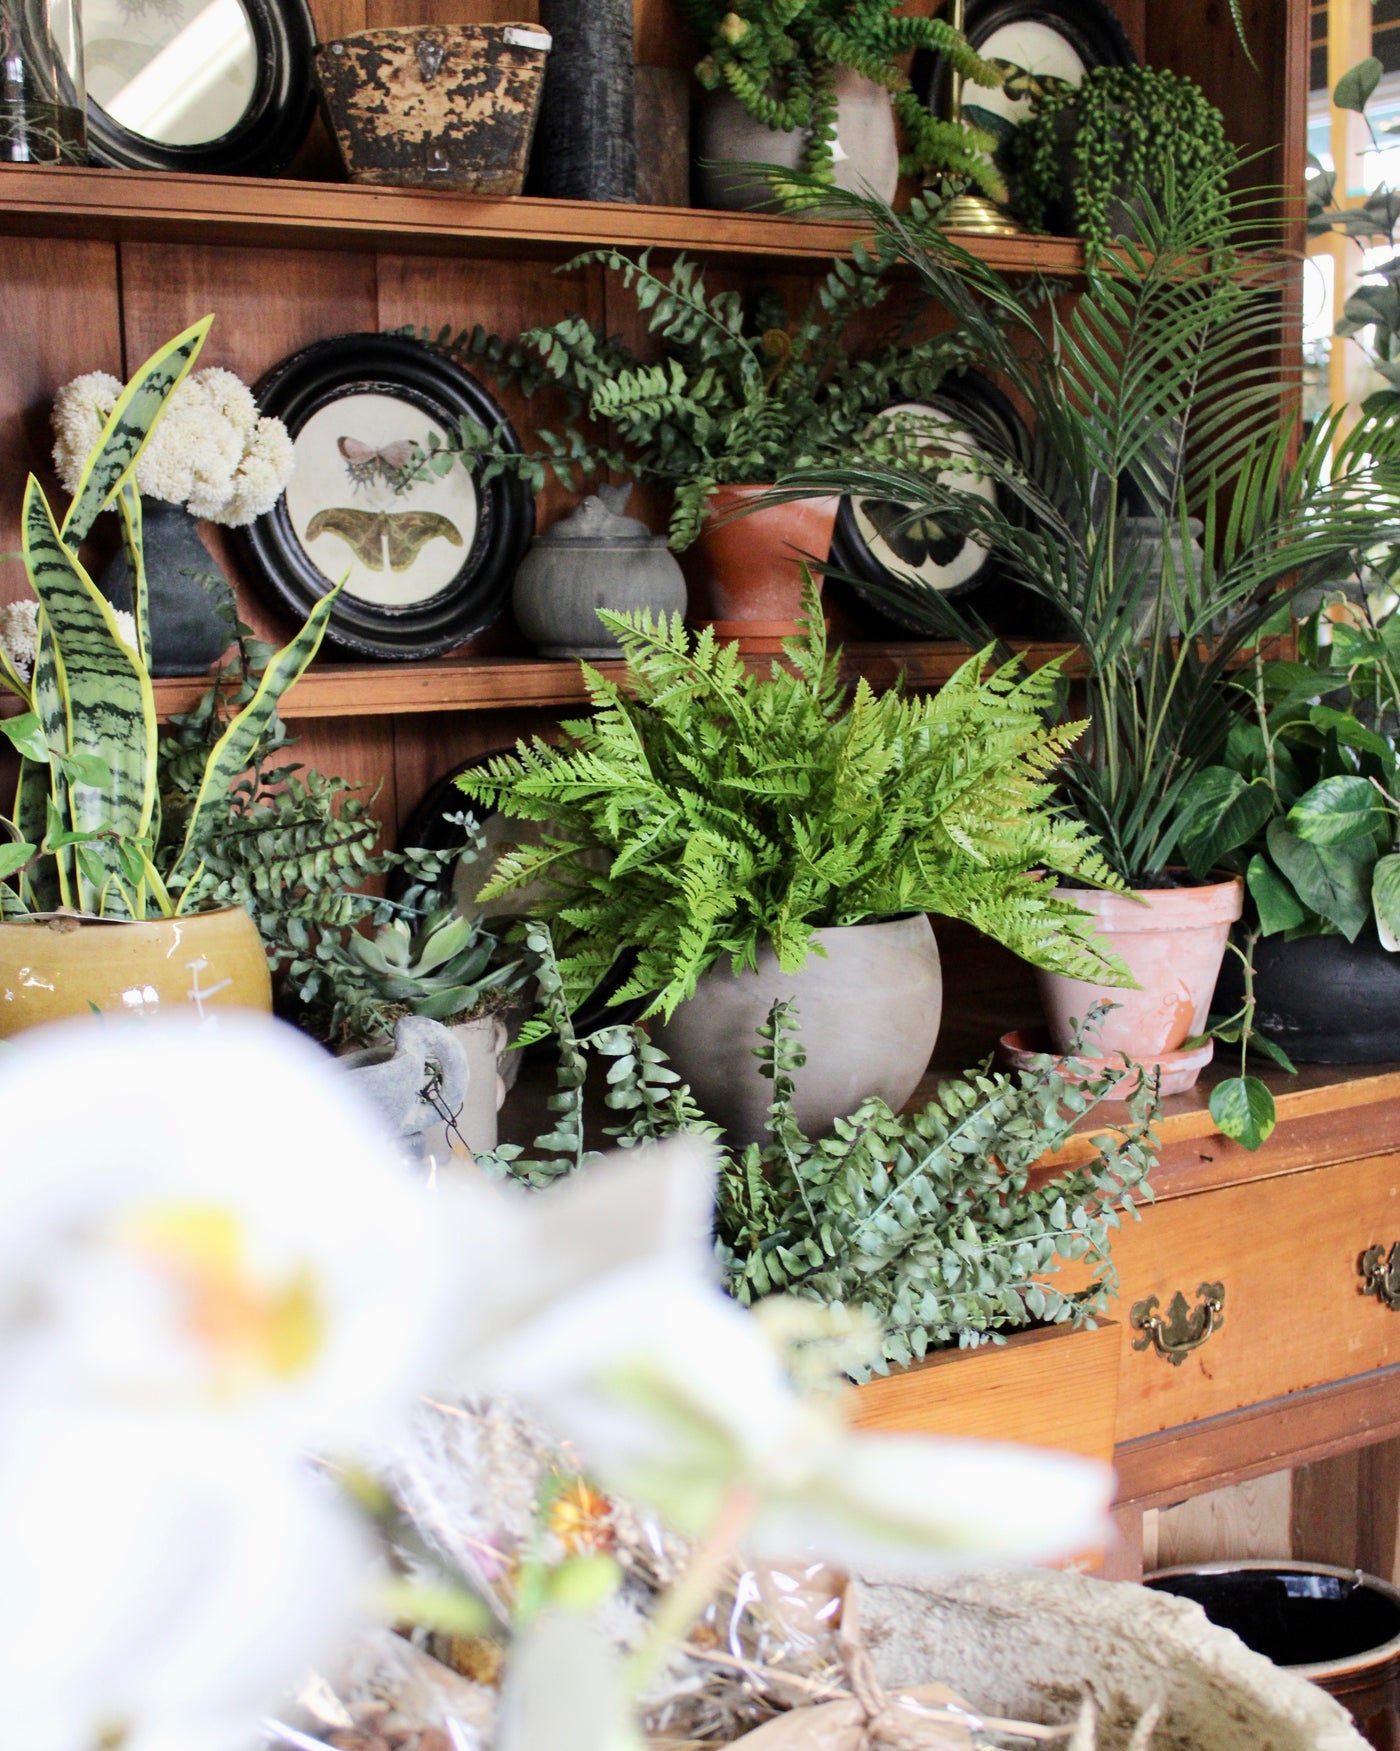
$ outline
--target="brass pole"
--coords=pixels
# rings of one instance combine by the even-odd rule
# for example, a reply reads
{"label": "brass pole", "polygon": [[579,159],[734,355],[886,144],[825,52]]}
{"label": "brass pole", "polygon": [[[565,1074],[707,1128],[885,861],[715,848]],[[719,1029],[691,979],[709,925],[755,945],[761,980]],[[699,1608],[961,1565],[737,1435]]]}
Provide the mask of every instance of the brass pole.
{"label": "brass pole", "polygon": [[[939,209],[939,220],[944,229],[987,236],[1010,236],[1018,234],[1018,228],[1007,212],[991,199],[981,194],[966,192],[956,196]],[[947,119],[955,124],[963,120],[963,74],[951,68],[950,95]],[[965,29],[965,0],[950,0],[951,7],[949,23],[960,33]]]}

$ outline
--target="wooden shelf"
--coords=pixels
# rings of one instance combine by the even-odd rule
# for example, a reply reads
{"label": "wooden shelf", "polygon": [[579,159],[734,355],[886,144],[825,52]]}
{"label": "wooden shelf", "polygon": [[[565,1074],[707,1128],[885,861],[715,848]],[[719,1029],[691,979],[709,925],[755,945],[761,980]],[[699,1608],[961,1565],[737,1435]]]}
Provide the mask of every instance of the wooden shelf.
{"label": "wooden shelf", "polygon": [[[814,262],[847,252],[862,233],[856,225],[748,214],[515,197],[493,198],[347,184],[82,168],[0,165],[0,234],[133,241],[252,245],[429,254],[491,254],[558,260],[592,247],[648,248]],[[986,238],[964,235],[958,240],[985,261],[1004,270],[1071,274],[1082,266],[1082,248],[1073,240],[1034,237]]]}

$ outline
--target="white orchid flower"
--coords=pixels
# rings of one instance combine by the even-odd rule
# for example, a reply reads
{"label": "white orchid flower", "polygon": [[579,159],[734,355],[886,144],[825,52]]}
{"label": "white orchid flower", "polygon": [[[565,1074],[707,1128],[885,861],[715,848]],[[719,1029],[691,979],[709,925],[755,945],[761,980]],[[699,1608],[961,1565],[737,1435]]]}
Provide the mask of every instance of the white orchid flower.
{"label": "white orchid flower", "polygon": [[5,1163],[0,1176],[0,1382],[23,1374],[44,1399],[180,1423],[185,1418],[247,1428],[288,1452],[311,1446],[334,1452],[380,1436],[431,1379],[465,1287],[449,1256],[434,1199],[395,1166],[392,1145],[333,1061],[288,1027],[225,1017],[212,1033],[188,1024],[77,1025],[28,1035],[0,1056],[0,1109],[6,1113]]}

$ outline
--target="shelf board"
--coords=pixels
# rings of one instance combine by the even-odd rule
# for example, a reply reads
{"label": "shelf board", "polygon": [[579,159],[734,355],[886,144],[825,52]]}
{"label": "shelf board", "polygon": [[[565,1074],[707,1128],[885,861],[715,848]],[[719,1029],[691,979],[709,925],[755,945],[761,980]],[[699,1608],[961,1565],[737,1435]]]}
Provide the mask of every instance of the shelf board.
{"label": "shelf board", "polygon": [[[816,262],[848,251],[863,232],[859,225],[741,213],[516,197],[486,197],[362,185],[85,168],[5,165],[0,167],[0,235],[319,248],[421,254],[492,254],[558,260],[592,247],[682,249],[708,254]],[[1082,248],[1073,240],[1035,237],[983,238],[963,233],[958,241],[983,260],[1003,270],[1072,274],[1082,266]]]}

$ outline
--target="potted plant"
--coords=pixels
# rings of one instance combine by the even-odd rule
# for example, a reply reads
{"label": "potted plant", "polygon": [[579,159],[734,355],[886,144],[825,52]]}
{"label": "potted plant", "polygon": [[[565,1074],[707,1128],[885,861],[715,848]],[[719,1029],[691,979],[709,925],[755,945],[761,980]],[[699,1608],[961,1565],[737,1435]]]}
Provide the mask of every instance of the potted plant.
{"label": "potted plant", "polygon": [[797,1000],[807,1061],[794,1097],[801,1123],[814,1134],[876,1092],[897,1110],[927,1068],[941,1013],[941,976],[928,911],[966,919],[1032,962],[1082,977],[1124,977],[1094,942],[1084,912],[1040,878],[1047,869],[1092,883],[1113,882],[1084,827],[1051,814],[1045,777],[1083,727],[1042,723],[1059,680],[1055,668],[1022,677],[1011,666],[984,676],[985,656],[969,661],[935,696],[876,695],[864,680],[848,698],[827,647],[815,588],[808,588],[806,630],[766,678],[747,673],[735,647],[645,615],[602,616],[627,655],[627,681],[620,687],[582,666],[595,714],[565,725],[566,745],[526,744],[459,780],[470,797],[546,825],[539,844],[521,846],[496,864],[483,900],[541,881],[540,910],[556,930],[565,998],[576,1005],[623,954],[636,959],[612,1002],[644,997],[658,1038],[706,1109],[738,1138],[758,1135],[768,1108],[767,1090],[747,1042],[779,996]]}
{"label": "potted plant", "polygon": [[[1212,170],[1145,203],[1113,263],[1091,256],[1077,300],[1030,313],[1024,291],[967,254],[920,214],[896,218],[878,203],[842,196],[878,226],[887,248],[910,262],[932,298],[953,311],[974,354],[1011,384],[1034,421],[1029,454],[998,453],[996,433],[986,433],[979,457],[1023,514],[953,488],[930,470],[856,466],[801,470],[788,484],[792,492],[855,491],[910,506],[910,518],[935,514],[994,548],[1015,578],[1051,606],[1078,649],[1092,729],[1062,765],[1063,805],[1096,836],[1122,885],[1081,899],[1134,974],[1140,990],[1113,994],[1049,970],[1040,979],[1055,1048],[1068,1049],[1072,1025],[1100,995],[1118,1004],[1099,1028],[1099,1047],[1173,1072],[1186,1087],[1199,1071],[1179,1056],[1204,1029],[1229,929],[1244,903],[1238,875],[1198,879],[1183,866],[1182,835],[1192,828],[1193,782],[1223,749],[1230,720],[1229,668],[1253,647],[1286,594],[1343,573],[1392,524],[1397,468],[1395,437],[1369,421],[1341,441],[1335,417],[1302,434],[1295,411],[1280,415],[1267,268],[1251,268],[1249,195],[1231,206],[1232,251],[1222,252]],[[885,590],[930,631],[982,641],[957,606],[892,577]],[[1212,1097],[1217,1119],[1238,1134],[1250,1131],[1238,1085]],[[1154,570],[1142,563],[1150,537]],[[1204,519],[1198,545],[1191,516]]]}
{"label": "potted plant", "polygon": [[[90,453],[61,528],[36,480],[30,479],[23,508],[24,559],[38,602],[21,620],[33,663],[28,676],[0,649],[0,683],[20,700],[20,713],[0,720],[0,730],[21,755],[15,807],[0,844],[0,1033],[88,1009],[147,1012],[168,1003],[270,1005],[269,974],[256,926],[244,908],[209,904],[200,849],[284,693],[315,655],[335,591],[318,603],[300,634],[270,659],[255,691],[215,741],[205,746],[178,838],[163,834],[140,503],[133,476],[151,431],[197,355],[213,318],[206,318],[157,351],[123,389]],[[77,552],[98,514],[113,502],[120,513],[127,560],[134,583],[134,614],[117,614],[85,571]]]}
{"label": "potted plant", "polygon": [[1161,201],[1169,180],[1191,187],[1203,221],[1213,219],[1223,237],[1229,216],[1226,177],[1234,161],[1220,114],[1191,79],[1162,68],[1098,66],[1087,71],[1079,85],[1045,77],[1029,86],[1030,115],[1013,131],[1008,148],[1009,174],[1017,216],[1032,229],[1081,236],[1089,254],[1100,254],[1114,237],[1133,232],[1129,210],[1134,203]]}
{"label": "potted plant", "polygon": [[538,489],[552,471],[572,490],[581,477],[611,469],[674,494],[670,546],[685,552],[693,613],[752,648],[771,652],[795,632],[802,599],[801,562],[826,558],[839,502],[832,494],[753,509],[780,473],[863,445],[873,416],[891,401],[917,399],[933,390],[960,355],[956,336],[912,344],[893,339],[867,355],[852,345],[852,319],[882,302],[889,291],[881,264],[864,251],[835,264],[795,319],[771,293],[746,305],[735,292],[709,293],[697,265],[680,255],[664,275],[652,271],[648,252],[637,261],[607,249],[576,258],[569,268],[600,264],[619,276],[665,353],[654,363],[578,315],[508,342],[481,329],[437,335],[435,343],[532,395],[546,385],[567,393],[569,422],[563,433],[540,432],[541,451],[524,457],[502,448],[485,428],[465,422],[456,442],[429,450],[423,464],[443,472],[459,460],[475,469],[520,468]]}
{"label": "potted plant", "polygon": [[[694,70],[707,95],[699,114],[695,179],[701,205],[742,210],[771,205],[776,198],[799,208],[820,200],[810,186],[745,176],[740,167],[761,162],[846,188],[871,189],[893,200],[899,173],[959,176],[998,200],[1006,193],[992,160],[993,138],[964,122],[938,120],[911,90],[906,59],[919,48],[947,56],[962,77],[989,88],[1001,84],[1001,72],[971,50],[964,36],[943,18],[900,16],[896,0],[721,0],[683,0],[683,12],[707,51]],[[902,156],[896,140],[895,118],[905,133]]]}
{"label": "potted plant", "polygon": [[[150,673],[157,677],[204,673],[229,646],[233,589],[199,536],[197,518],[228,527],[243,527],[272,508],[293,473],[292,441],[281,421],[260,416],[251,392],[232,371],[212,367],[186,376],[171,394],[136,463],[134,480],[142,499],[142,531],[150,637]],[[123,390],[120,381],[106,372],[91,372],[61,387],[53,405],[54,461],[61,483],[71,494],[78,491],[86,464]],[[131,584],[125,556],[120,551],[98,581],[102,593],[120,610],[131,612]]]}

